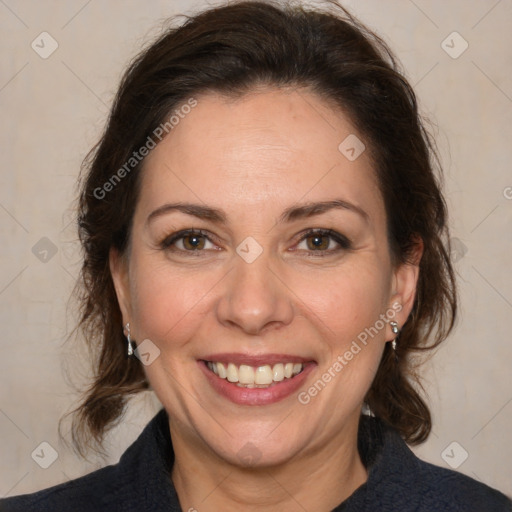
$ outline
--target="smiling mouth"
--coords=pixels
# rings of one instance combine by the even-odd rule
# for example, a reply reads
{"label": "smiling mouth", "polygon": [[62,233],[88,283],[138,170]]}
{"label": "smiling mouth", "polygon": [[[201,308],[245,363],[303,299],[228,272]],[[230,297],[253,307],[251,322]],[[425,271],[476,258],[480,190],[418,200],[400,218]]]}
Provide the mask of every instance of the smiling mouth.
{"label": "smiling mouth", "polygon": [[271,365],[263,365],[255,367],[243,364],[239,365],[232,363],[226,363],[211,361],[204,361],[209,370],[220,378],[244,388],[267,388],[284,381],[289,380],[301,373],[304,369],[305,364],[301,363],[284,362]]}

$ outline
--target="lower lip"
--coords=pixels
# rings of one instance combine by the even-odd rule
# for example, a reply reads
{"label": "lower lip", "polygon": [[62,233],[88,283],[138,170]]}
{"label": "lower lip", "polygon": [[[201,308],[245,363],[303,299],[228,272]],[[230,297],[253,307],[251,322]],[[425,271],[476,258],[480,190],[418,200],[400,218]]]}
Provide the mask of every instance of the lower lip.
{"label": "lower lip", "polygon": [[307,363],[303,368],[302,372],[291,378],[285,379],[266,388],[251,388],[241,387],[224,379],[219,377],[208,368],[205,361],[198,361],[200,367],[213,388],[222,396],[239,405],[266,405],[275,403],[291,395],[299,389],[309,374],[317,364],[311,363]]}

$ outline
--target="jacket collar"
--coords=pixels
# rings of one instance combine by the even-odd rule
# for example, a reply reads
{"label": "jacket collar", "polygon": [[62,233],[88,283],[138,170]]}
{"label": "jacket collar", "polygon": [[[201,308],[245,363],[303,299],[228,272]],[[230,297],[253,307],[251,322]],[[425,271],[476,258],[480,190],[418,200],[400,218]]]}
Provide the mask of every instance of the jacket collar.
{"label": "jacket collar", "polygon": [[[171,472],[174,461],[174,454],[169,431],[168,415],[163,408],[149,423],[139,437],[122,456],[117,467],[126,486],[126,494],[130,495],[130,510],[145,510],[173,512],[181,512],[178,497],[171,479]],[[379,419],[362,415],[360,421],[358,437],[358,448],[362,461],[368,472],[367,482],[362,485],[345,501],[332,512],[348,512],[366,510],[371,510],[371,503],[380,503],[382,499],[389,499],[393,492],[403,495],[407,483],[418,468],[419,461],[401,438],[397,432],[387,426]],[[384,491],[387,496],[381,496]]]}

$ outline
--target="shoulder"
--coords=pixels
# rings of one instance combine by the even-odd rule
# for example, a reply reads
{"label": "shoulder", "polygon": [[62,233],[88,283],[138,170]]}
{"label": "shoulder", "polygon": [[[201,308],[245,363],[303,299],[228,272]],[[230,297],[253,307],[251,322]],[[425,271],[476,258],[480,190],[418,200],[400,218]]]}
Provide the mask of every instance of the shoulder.
{"label": "shoulder", "polygon": [[173,461],[173,455],[166,414],[162,409],[146,427],[135,442],[126,450],[117,464],[106,467],[74,480],[34,493],[0,500],[0,512],[61,512],[72,510],[76,512],[101,512],[150,510],[155,511],[165,510],[169,512],[177,510],[177,499],[168,474]]}
{"label": "shoulder", "polygon": [[416,456],[398,433],[377,418],[364,420],[360,441],[364,456],[369,463],[369,476],[366,489],[366,503],[378,504],[378,511],[399,510],[403,512],[495,512],[512,512],[512,501],[499,491],[461,473],[423,461]]}
{"label": "shoulder", "polygon": [[420,510],[434,510],[456,512],[512,512],[512,501],[499,491],[461,473],[434,465],[417,459],[417,473],[416,477],[421,494],[418,501],[422,504]]}
{"label": "shoulder", "polygon": [[70,510],[71,505],[75,512],[101,511],[105,510],[105,497],[117,495],[119,487],[118,467],[115,465],[106,467],[74,480],[37,492],[0,500],[0,512],[24,512],[53,511],[57,512]]}

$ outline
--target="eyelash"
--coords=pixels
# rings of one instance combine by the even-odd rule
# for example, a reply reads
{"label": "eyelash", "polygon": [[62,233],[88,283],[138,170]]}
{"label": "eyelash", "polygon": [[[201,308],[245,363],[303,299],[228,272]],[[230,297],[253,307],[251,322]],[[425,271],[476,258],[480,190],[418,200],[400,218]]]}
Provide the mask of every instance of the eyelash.
{"label": "eyelash", "polygon": [[[306,253],[314,257],[323,257],[328,256],[343,250],[349,250],[353,247],[350,241],[346,236],[329,229],[310,229],[303,234],[297,243],[298,244],[309,238],[314,236],[329,237],[341,246],[337,249],[319,250],[305,250]],[[214,243],[208,234],[204,230],[190,229],[186,229],[178,232],[164,239],[160,244],[161,249],[176,252],[188,253],[191,256],[198,256],[204,250],[194,250],[172,249],[172,245],[179,240],[188,236],[194,235],[203,237],[210,242]]]}

